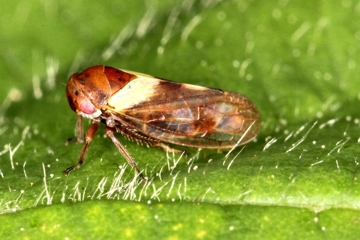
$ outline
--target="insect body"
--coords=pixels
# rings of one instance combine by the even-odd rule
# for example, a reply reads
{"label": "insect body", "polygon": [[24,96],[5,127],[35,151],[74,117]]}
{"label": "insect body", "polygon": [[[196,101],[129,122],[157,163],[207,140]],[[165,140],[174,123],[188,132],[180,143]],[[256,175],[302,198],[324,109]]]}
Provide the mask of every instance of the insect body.
{"label": "insect body", "polygon": [[92,119],[92,123],[86,133],[85,142],[78,163],[64,171],[65,175],[82,165],[88,147],[101,122],[106,125],[105,132],[133,168],[144,178],[133,159],[115,136],[114,132],[119,132],[129,139],[155,147],[161,147],[168,151],[182,152],[168,147],[165,143],[198,148],[209,148],[216,149],[229,148],[249,142],[257,135],[260,129],[260,117],[256,108],[250,100],[241,94],[193,85],[168,81],[143,74],[100,65],[89,68],[80,73],[76,73],[70,77],[66,87],[67,98],[70,106],[77,114],[78,141],[82,141],[82,117]]}

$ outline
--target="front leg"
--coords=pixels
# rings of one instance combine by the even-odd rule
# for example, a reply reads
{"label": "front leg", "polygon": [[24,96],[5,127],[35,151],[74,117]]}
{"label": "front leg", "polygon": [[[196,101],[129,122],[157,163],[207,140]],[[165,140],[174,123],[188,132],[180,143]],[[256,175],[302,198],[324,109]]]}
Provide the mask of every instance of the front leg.
{"label": "front leg", "polygon": [[66,140],[65,145],[67,145],[72,142],[83,143],[84,139],[83,135],[82,118],[81,114],[80,116],[79,114],[77,117],[77,125],[76,123],[77,129],[77,138],[72,137]]}
{"label": "front leg", "polygon": [[85,143],[82,149],[81,154],[79,160],[77,164],[66,169],[63,173],[67,176],[71,171],[80,167],[83,163],[86,153],[91,142],[99,126],[99,122],[93,122],[87,130],[86,133],[85,139]]}

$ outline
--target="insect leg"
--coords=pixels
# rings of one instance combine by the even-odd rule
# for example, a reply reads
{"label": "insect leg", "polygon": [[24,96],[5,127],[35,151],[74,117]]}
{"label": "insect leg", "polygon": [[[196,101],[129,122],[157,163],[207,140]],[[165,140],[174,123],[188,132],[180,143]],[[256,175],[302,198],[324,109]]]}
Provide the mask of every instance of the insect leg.
{"label": "insect leg", "polygon": [[85,141],[85,143],[82,149],[81,154],[79,160],[77,164],[66,169],[63,173],[66,175],[67,175],[73,170],[79,168],[82,164],[84,160],[85,155],[92,140],[98,128],[99,124],[99,122],[93,122],[90,126],[86,132]]}
{"label": "insect leg", "polygon": [[82,120],[82,116],[80,115],[78,115],[77,120],[77,138],[72,137],[66,140],[65,145],[69,145],[67,144],[74,142],[80,143],[83,143],[84,139],[83,135]]}
{"label": "insect leg", "polygon": [[106,127],[105,130],[106,135],[110,138],[115,145],[123,156],[124,156],[127,161],[137,172],[138,173],[141,180],[145,181],[145,179],[143,175],[138,168],[134,160],[133,159],[123,146],[114,135],[114,129],[110,128],[111,127]]}
{"label": "insect leg", "polygon": [[[80,115],[78,115],[77,120],[77,142],[82,143],[84,141],[83,136],[82,118],[82,116]],[[96,133],[96,130],[95,131]]]}
{"label": "insect leg", "polygon": [[158,144],[155,144],[152,146],[159,147],[163,148],[164,151],[171,153],[180,153],[184,155],[186,158],[188,155],[189,154],[185,151],[177,149],[172,148],[165,144],[161,143],[156,143]]}

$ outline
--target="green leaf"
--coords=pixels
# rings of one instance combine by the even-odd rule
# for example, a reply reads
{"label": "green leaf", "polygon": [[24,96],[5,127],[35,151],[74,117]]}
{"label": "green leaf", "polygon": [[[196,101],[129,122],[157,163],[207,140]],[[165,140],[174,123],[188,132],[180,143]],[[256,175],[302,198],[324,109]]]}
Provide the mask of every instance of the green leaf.
{"label": "green leaf", "polygon": [[[360,11],[358,4],[351,1],[332,2],[328,1],[244,1],[188,0],[175,2],[150,0],[125,2],[103,1],[98,3],[49,1],[7,2],[2,4],[1,13],[2,19],[0,45],[2,54],[0,100],[0,212],[2,238],[46,238],[50,237],[76,239],[90,238],[163,239],[305,239],[355,239],[359,234],[360,187],[358,182],[360,125],[358,76]],[[136,175],[100,128],[89,149],[83,166],[66,177],[62,174],[63,170],[77,162],[82,146],[78,144],[65,145],[66,140],[75,134],[76,115],[68,106],[64,90],[67,79],[71,74],[96,64],[102,64],[149,74],[172,80],[238,92],[248,96],[259,109],[262,119],[262,130],[255,141],[230,151],[201,150],[180,148],[189,152],[189,158],[176,154],[168,154],[160,149],[143,147],[118,136],[147,178],[147,182],[140,182]]]}

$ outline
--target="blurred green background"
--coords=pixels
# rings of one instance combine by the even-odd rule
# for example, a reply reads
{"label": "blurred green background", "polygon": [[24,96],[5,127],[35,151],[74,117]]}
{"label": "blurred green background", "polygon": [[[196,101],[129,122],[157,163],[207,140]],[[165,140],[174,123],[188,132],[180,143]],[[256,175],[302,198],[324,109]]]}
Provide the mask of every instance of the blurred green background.
{"label": "blurred green background", "polygon": [[[0,214],[2,239],[52,237],[58,239],[119,239],[262,239],[357,239],[360,234],[359,153],[360,126],[359,98],[360,3],[351,0],[333,1],[294,1],[282,0],[261,2],[248,0],[221,1],[217,0],[149,1],[112,1],[90,2],[79,0],[71,1],[6,1],[2,0],[0,32],[1,74],[0,101]],[[83,166],[66,177],[61,173],[64,169],[76,163],[82,146],[78,144],[64,145],[67,138],[74,136],[76,116],[68,106],[64,91],[69,75],[96,64],[102,64],[149,74],[176,81],[239,92],[249,97],[259,109],[262,119],[262,129],[256,140],[229,153],[206,150],[186,149],[191,155],[187,158],[166,153],[160,149],[146,148],[119,136],[119,140],[123,143],[148,178],[147,183],[138,183],[133,172],[100,128],[90,148]]]}

